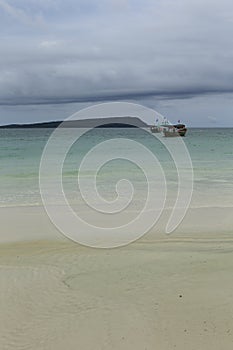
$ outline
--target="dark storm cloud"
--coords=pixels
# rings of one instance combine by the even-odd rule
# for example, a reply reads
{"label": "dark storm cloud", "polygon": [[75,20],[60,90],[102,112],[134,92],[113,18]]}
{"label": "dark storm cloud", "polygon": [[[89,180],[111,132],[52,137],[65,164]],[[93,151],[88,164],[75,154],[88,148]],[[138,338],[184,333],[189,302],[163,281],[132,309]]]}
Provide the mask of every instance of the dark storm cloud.
{"label": "dark storm cloud", "polygon": [[198,88],[196,89],[188,89],[184,91],[137,91],[139,92],[132,91],[113,93],[112,94],[107,92],[100,94],[94,96],[94,94],[90,95],[78,96],[70,96],[66,98],[62,97],[54,96],[47,97],[40,96],[40,98],[22,98],[11,100],[2,100],[1,103],[2,106],[32,105],[68,104],[73,103],[105,102],[109,101],[130,100],[139,100],[148,99],[152,97],[160,101],[163,100],[183,99],[187,99],[205,95],[222,94],[226,94],[233,93],[233,89],[218,90],[213,88],[203,89]]}
{"label": "dark storm cloud", "polygon": [[233,92],[233,51],[232,47],[233,21],[233,3],[228,0],[217,1],[211,0],[176,0],[143,1],[123,0],[78,0],[69,0],[65,2],[61,0],[23,0],[19,3],[15,0],[0,0],[1,53],[0,58],[0,106],[56,104],[124,100],[152,100],[156,101],[193,98]]}

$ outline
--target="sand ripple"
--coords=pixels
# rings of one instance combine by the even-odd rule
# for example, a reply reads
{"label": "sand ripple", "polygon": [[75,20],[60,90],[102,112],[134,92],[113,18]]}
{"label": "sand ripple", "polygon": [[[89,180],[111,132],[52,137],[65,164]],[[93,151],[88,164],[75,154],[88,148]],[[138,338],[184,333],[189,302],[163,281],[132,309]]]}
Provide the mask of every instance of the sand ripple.
{"label": "sand ripple", "polygon": [[231,240],[225,241],[186,242],[172,239],[171,243],[167,240],[155,243],[138,243],[122,249],[106,251],[83,248],[73,243],[38,243],[18,244],[0,247],[0,302],[1,306],[0,329],[0,350],[7,350],[115,350],[140,350],[195,349],[216,350],[222,348],[231,350],[233,339],[231,327],[233,310],[232,297],[232,275],[233,263],[232,256],[233,244]]}

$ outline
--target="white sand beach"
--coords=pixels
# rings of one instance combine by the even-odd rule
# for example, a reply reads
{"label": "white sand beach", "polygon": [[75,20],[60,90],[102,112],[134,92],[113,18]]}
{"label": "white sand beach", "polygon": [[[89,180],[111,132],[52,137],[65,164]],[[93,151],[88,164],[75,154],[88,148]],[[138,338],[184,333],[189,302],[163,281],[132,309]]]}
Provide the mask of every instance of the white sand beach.
{"label": "white sand beach", "polygon": [[[172,236],[159,235],[152,231],[140,240],[126,247],[108,250],[86,248],[70,241],[59,234],[50,222],[42,208],[0,208],[1,232],[5,232],[5,243],[0,244],[1,287],[0,291],[1,309],[0,341],[2,350],[31,349],[35,350],[112,349],[142,350],[195,349],[232,349],[233,337],[233,304],[232,300],[233,240],[231,229],[231,208],[194,209],[190,210],[179,229]],[[16,242],[15,230],[19,234],[31,232],[31,237],[25,234],[23,241]],[[224,209],[224,232],[221,232],[221,216]]]}

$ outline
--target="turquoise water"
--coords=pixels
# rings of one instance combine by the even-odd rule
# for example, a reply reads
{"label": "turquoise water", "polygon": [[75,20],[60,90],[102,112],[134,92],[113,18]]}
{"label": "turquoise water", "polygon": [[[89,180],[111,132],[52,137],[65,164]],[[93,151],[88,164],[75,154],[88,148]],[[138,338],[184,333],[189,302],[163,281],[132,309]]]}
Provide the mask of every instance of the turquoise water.
{"label": "turquoise water", "polygon": [[[233,129],[189,129],[187,136],[183,139],[192,159],[194,174],[194,191],[191,206],[195,207],[208,206],[233,206]],[[0,178],[1,182],[0,201],[0,207],[27,205],[42,205],[39,187],[39,169],[42,152],[53,130],[49,129],[0,129]],[[76,197],[77,178],[81,161],[88,151],[101,142],[115,138],[128,138],[142,144],[156,155],[165,173],[168,189],[172,197],[177,180],[177,175],[174,163],[165,146],[157,139],[143,130],[135,129],[124,129],[95,129],[90,131],[77,142],[73,146],[68,153],[64,164],[63,173],[64,188],[70,201],[75,201]],[[117,159],[110,162],[103,167],[97,178],[98,191],[108,199],[112,199],[115,194],[113,190],[116,182],[122,178],[129,179],[138,191],[140,199],[144,198],[143,185],[145,181],[145,176],[136,165],[124,160]],[[68,128],[64,133],[65,137],[70,137]],[[176,139],[166,139],[165,142],[176,142]],[[59,156],[59,146],[56,152]],[[111,153],[111,148],[105,151]]]}

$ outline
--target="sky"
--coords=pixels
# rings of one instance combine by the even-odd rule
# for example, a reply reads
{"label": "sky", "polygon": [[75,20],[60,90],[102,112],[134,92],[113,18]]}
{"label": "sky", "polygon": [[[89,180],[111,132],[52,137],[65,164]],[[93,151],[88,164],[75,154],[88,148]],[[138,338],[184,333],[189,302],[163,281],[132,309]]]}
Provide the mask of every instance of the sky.
{"label": "sky", "polygon": [[63,120],[80,109],[99,103],[115,101],[126,101],[140,104],[154,109],[174,123],[179,119],[191,126],[198,127],[233,127],[233,0],[65,0],[0,0],[0,124],[27,123],[54,120]]}

